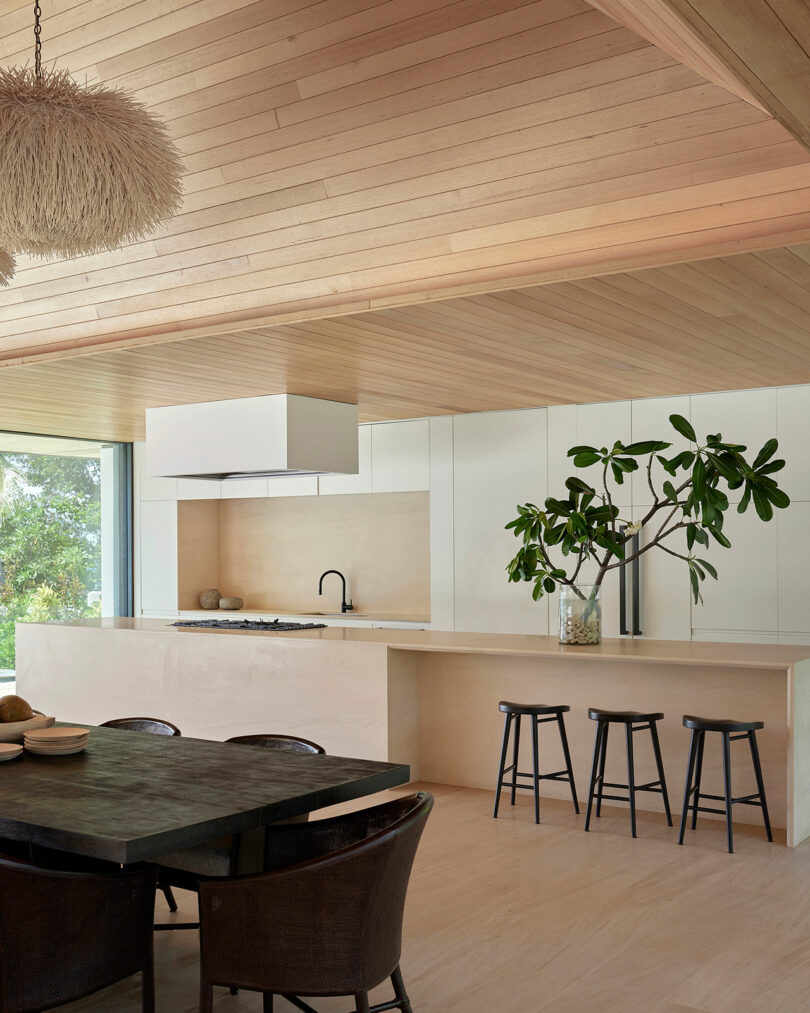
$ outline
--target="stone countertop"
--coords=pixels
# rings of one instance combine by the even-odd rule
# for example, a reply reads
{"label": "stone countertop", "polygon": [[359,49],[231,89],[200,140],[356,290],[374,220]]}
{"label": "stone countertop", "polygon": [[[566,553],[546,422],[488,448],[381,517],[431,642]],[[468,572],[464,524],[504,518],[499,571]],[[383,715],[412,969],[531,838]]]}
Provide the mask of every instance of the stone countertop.
{"label": "stone countertop", "polygon": [[766,669],[784,672],[796,663],[810,658],[810,646],[779,646],[773,645],[637,639],[607,639],[595,646],[571,646],[559,644],[556,637],[546,636],[435,631],[429,630],[340,627],[278,632],[182,627],[174,627],[171,619],[119,617],[81,620],[57,625],[72,629],[160,634],[172,636],[217,636],[307,640],[338,644],[379,645],[398,650],[555,658],[569,658],[580,662],[617,661],[636,663]]}

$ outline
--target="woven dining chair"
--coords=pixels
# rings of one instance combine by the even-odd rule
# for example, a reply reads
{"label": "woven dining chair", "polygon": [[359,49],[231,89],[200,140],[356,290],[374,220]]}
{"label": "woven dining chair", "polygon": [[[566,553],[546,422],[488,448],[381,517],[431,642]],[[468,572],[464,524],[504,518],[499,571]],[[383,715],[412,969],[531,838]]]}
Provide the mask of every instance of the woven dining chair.
{"label": "woven dining chair", "polygon": [[100,727],[105,727],[131,731],[137,731],[161,735],[177,737],[182,736],[179,728],[167,720],[144,717],[113,719],[102,723]]}
{"label": "woven dining chair", "polygon": [[[155,1007],[152,934],[156,872],[151,866],[122,871],[69,872],[43,868],[0,855],[0,1013],[27,1013],[50,1009],[86,996],[139,972],[142,979],[141,1013],[153,1013]],[[116,1000],[115,1010],[122,1009]]]}
{"label": "woven dining chair", "polygon": [[[110,719],[99,726],[127,731],[135,731],[174,737],[181,737],[181,730],[172,723],[164,719],[144,717],[133,717],[129,718]],[[170,884],[161,882],[158,886],[162,893],[169,908],[170,912],[176,912],[178,907]]]}
{"label": "woven dining chair", "polygon": [[[235,835],[231,835],[155,858],[158,869],[158,887],[167,898],[171,897],[170,910],[176,910],[172,887],[197,891],[200,877],[220,877],[259,872],[263,870],[265,841],[264,828],[257,828]],[[277,751],[309,755],[323,755],[326,751],[323,747],[309,740],[288,735],[273,733],[258,733],[233,737],[225,741],[230,743],[261,747]],[[196,929],[198,922],[178,923],[157,923],[157,930]],[[308,814],[293,818],[290,822],[306,822]]]}
{"label": "woven dining chair", "polygon": [[[307,824],[270,826],[267,831],[270,871],[263,874],[200,882],[201,1013],[212,1013],[214,985],[263,992],[264,1013],[273,1013],[274,995],[281,995],[299,1009],[316,1013],[300,996],[352,995],[358,1013],[395,1009],[412,1012],[399,967],[403,913],[409,879],[419,840],[434,802],[430,793],[421,792],[370,808]],[[369,991],[390,977],[396,998],[373,1007],[369,1005]]]}

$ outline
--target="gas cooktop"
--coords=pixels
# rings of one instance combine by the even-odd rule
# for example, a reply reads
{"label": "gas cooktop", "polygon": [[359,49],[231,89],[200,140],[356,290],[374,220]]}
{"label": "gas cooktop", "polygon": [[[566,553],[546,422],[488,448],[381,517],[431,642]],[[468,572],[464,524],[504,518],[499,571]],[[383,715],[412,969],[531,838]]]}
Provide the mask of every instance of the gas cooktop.
{"label": "gas cooktop", "polygon": [[253,630],[277,632],[326,628],[326,623],[301,623],[276,620],[271,621],[265,620],[252,620],[246,619],[232,620],[218,619],[182,620],[176,621],[172,625],[178,627],[186,627],[243,630]]}

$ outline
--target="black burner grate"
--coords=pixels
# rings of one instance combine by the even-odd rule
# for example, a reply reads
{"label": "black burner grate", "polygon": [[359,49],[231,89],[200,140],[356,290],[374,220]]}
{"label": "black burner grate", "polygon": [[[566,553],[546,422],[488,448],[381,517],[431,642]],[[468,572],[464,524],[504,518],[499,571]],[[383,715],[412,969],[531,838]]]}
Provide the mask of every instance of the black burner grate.
{"label": "black burner grate", "polygon": [[187,627],[244,630],[255,630],[277,632],[326,628],[326,623],[301,623],[282,621],[276,619],[272,621],[264,620],[252,620],[202,619],[200,620],[183,620],[175,621],[172,625],[178,627]]}

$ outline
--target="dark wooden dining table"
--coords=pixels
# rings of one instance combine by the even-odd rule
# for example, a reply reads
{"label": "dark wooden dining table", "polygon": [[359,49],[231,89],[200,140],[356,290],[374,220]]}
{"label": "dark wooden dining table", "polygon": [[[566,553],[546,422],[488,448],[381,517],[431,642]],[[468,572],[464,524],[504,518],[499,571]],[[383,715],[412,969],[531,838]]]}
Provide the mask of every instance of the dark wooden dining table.
{"label": "dark wooden dining table", "polygon": [[285,753],[254,746],[88,726],[91,732],[86,750],[73,756],[42,756],[24,752],[20,758],[0,764],[0,837],[123,864],[154,860],[161,855],[407,783],[411,776],[408,765],[336,756]]}

